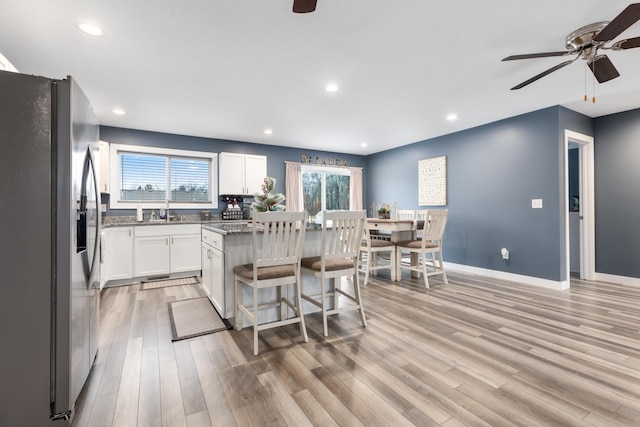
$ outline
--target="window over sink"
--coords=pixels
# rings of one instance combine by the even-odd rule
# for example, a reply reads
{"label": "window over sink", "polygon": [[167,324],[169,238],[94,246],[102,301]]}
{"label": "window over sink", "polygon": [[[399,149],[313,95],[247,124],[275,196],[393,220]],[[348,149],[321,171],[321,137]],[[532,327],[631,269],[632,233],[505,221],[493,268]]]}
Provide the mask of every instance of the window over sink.
{"label": "window over sink", "polygon": [[164,206],[167,200],[172,208],[208,209],[217,207],[218,194],[217,187],[217,153],[112,144],[110,152],[111,178],[111,209],[133,209],[140,205],[144,208],[156,208]]}

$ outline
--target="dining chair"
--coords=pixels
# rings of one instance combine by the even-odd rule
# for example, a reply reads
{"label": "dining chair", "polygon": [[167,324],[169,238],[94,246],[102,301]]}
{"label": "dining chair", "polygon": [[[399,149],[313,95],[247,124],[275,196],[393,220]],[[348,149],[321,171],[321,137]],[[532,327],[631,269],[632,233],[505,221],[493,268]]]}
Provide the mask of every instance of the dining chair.
{"label": "dining chair", "polygon": [[[429,288],[428,276],[438,275],[442,274],[444,283],[448,284],[447,276],[444,269],[442,253],[442,247],[443,237],[448,217],[448,209],[434,209],[428,211],[427,217],[421,237],[411,240],[396,242],[396,263],[400,276],[402,270],[405,269],[423,274],[426,288]],[[406,264],[401,263],[402,254],[407,252],[412,255],[413,262]]]}
{"label": "dining chair", "polygon": [[398,220],[414,220],[416,215],[416,210],[410,209],[399,209],[395,211],[395,219]]}
{"label": "dining chair", "polygon": [[376,275],[377,271],[381,269],[389,269],[392,281],[396,268],[395,244],[389,240],[383,240],[375,238],[371,233],[373,226],[365,221],[364,230],[364,237],[361,242],[360,251],[360,255],[359,270],[365,274],[363,286],[367,285],[370,274]]}
{"label": "dining chair", "polygon": [[[327,316],[354,310],[359,311],[360,318],[363,326],[367,326],[360,292],[358,268],[360,247],[366,216],[366,211],[325,211],[323,217],[321,244],[321,255],[301,258],[301,269],[303,274],[312,275],[320,279],[320,295],[305,295],[303,284],[302,298],[320,308],[322,312],[323,328],[324,336],[328,336]],[[353,276],[353,294],[341,288],[339,279],[343,276]],[[348,301],[344,304],[340,304],[339,297],[343,296]],[[329,279],[329,287],[325,286]]]}
{"label": "dining chair", "polygon": [[[254,226],[252,232],[252,263],[236,266],[233,270],[235,277],[234,285],[236,310],[235,311],[235,329],[241,331],[243,326],[243,315],[251,321],[253,326],[254,355],[258,354],[258,331],[296,323],[300,323],[300,331],[306,343],[308,338],[302,309],[300,271],[301,252],[305,233],[305,212],[277,211],[279,212],[253,212]],[[260,299],[269,299],[261,290],[274,287],[276,291],[276,301],[260,303]],[[277,320],[260,323],[259,318],[259,311],[272,308],[273,313],[263,313],[277,318]],[[252,289],[252,301],[248,304],[243,301],[244,284]],[[294,292],[293,301],[288,298],[288,288],[293,283]],[[295,314],[291,317],[288,308]],[[279,313],[275,309],[279,308]]]}
{"label": "dining chair", "polygon": [[429,209],[418,209],[417,211],[416,209],[415,222],[416,234],[416,238],[420,238],[421,235],[428,218]]}

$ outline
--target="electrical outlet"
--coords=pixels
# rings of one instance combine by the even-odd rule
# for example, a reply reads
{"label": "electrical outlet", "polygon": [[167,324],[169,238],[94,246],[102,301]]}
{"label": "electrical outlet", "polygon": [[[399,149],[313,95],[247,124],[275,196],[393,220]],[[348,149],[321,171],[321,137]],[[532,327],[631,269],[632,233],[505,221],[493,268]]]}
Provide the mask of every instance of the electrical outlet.
{"label": "electrical outlet", "polygon": [[539,208],[537,209],[543,208],[543,199],[532,199],[531,204],[532,202],[532,208]]}
{"label": "electrical outlet", "polygon": [[501,250],[501,254],[503,259],[508,260],[509,258],[509,250],[505,248],[502,248]]}

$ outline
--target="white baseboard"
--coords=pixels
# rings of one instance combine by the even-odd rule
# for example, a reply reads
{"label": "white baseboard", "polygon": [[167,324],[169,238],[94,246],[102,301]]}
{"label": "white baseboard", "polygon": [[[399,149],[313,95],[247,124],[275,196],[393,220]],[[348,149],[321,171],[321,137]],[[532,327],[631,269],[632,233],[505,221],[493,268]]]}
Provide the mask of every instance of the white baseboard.
{"label": "white baseboard", "polygon": [[569,289],[569,283],[566,281],[556,281],[511,273],[500,271],[476,267],[452,263],[444,262],[445,269],[455,271],[457,271],[474,274],[503,280],[507,280],[529,285],[530,285],[557,290],[564,290]]}
{"label": "white baseboard", "polygon": [[594,276],[595,280],[600,281],[618,284],[633,286],[640,286],[640,278],[638,278],[623,276],[614,275],[602,273],[598,273],[596,272]]}

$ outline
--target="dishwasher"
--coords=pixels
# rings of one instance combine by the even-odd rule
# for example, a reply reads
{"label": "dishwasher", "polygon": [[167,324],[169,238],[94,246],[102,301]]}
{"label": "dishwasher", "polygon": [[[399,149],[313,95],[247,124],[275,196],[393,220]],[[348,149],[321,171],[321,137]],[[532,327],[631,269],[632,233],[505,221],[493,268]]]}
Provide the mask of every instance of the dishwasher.
{"label": "dishwasher", "polygon": [[225,306],[225,283],[224,260],[224,236],[206,228],[202,228],[202,239],[201,244],[202,250],[201,254],[202,264],[202,285],[205,292],[222,318],[225,318],[226,309]]}

